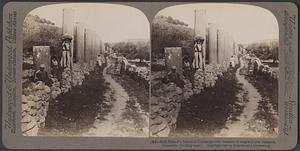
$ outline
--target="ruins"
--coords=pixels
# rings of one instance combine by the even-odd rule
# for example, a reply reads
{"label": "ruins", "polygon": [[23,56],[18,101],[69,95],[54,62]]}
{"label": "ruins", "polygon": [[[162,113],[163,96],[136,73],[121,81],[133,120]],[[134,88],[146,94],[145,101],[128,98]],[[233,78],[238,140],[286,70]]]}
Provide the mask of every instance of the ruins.
{"label": "ruins", "polygon": [[[61,75],[62,79],[58,79],[53,77],[50,77],[52,81],[52,85],[48,86],[41,82],[36,83],[27,81],[26,82],[27,87],[23,88],[22,103],[22,120],[21,124],[22,130],[23,135],[28,136],[36,136],[39,128],[44,127],[45,125],[45,119],[49,105],[49,101],[55,101],[55,98],[59,95],[67,92],[71,90],[71,88],[77,85],[81,85],[85,77],[85,74],[89,74],[90,71],[94,69],[96,63],[96,59],[97,54],[104,53],[104,47],[101,38],[96,33],[89,29],[85,28],[83,24],[79,22],[75,22],[74,14],[74,10],[70,9],[63,9],[62,35],[70,35],[73,39],[71,43],[70,67],[66,67],[62,70]],[[40,64],[45,64],[47,73],[50,73],[51,69],[50,65],[51,63],[50,59],[51,55],[50,52],[51,46],[33,46],[33,64],[38,68]]]}

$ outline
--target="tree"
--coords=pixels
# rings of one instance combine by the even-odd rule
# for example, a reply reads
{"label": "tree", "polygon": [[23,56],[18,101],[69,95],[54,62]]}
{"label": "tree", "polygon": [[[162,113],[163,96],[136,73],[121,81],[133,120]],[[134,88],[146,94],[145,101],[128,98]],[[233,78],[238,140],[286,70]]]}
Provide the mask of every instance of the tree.
{"label": "tree", "polygon": [[152,57],[156,58],[160,56],[163,56],[165,46],[166,47],[185,47],[188,49],[192,46],[193,34],[193,29],[191,28],[185,23],[176,19],[174,19],[171,17],[162,16],[158,16],[153,20],[152,27]]}
{"label": "tree", "polygon": [[55,24],[50,21],[45,19],[41,19],[40,17],[36,15],[35,16],[28,14],[30,15],[27,15],[23,23],[23,52],[25,56],[32,55],[32,48],[33,46],[42,45],[46,45],[51,47],[51,53],[57,54],[60,50],[61,42],[61,37],[62,29],[58,27],[57,27],[53,25]]}
{"label": "tree", "polygon": [[278,61],[278,41],[276,40],[277,41],[272,41],[262,42],[250,44],[250,45],[246,47],[246,49],[248,53],[253,54],[257,57],[262,60],[267,60],[272,59],[274,63],[277,61]]}
{"label": "tree", "polygon": [[141,61],[144,60],[150,60],[150,42],[148,41],[138,41],[136,42],[120,42],[112,44],[111,44],[113,49],[117,52],[125,56],[126,58],[131,59],[140,59]]}

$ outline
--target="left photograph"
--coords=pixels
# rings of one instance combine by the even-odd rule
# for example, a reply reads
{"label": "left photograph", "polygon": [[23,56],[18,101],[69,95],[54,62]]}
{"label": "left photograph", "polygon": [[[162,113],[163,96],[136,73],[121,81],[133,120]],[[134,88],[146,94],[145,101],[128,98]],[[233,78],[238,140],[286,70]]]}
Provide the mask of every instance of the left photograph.
{"label": "left photograph", "polygon": [[109,4],[83,3],[66,3],[39,7],[28,13],[23,23],[23,45],[22,108],[21,129],[23,136],[80,136],[103,137],[149,137],[149,97],[150,61],[150,27],[149,22],[145,15],[139,10],[128,6]]}

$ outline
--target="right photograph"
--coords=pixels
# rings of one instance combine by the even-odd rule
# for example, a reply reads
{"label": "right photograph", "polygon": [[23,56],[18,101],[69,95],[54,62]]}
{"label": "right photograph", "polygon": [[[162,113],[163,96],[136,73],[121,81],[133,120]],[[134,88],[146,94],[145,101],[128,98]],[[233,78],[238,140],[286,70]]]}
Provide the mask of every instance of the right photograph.
{"label": "right photograph", "polygon": [[151,37],[151,95],[150,118],[150,137],[256,137],[278,137],[278,91],[279,59],[278,55],[279,43],[279,32],[277,20],[271,12],[258,6],[229,3],[193,3],[195,4],[177,5],[163,9],[157,14],[152,22]]}

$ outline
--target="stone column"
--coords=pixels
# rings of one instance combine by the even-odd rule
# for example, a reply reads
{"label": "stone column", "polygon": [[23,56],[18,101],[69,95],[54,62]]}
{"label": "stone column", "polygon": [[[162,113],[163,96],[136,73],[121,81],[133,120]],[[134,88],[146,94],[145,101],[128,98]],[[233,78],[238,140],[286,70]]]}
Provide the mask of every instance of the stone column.
{"label": "stone column", "polygon": [[75,33],[76,37],[74,39],[75,45],[76,51],[75,49],[76,55],[76,61],[77,61],[81,64],[85,63],[84,62],[84,35],[85,37],[84,32],[84,27],[82,23],[78,22],[76,24],[76,35]]}
{"label": "stone column", "polygon": [[[203,37],[204,39],[203,44],[203,48],[201,56],[203,55],[204,57],[200,59],[200,64],[204,64],[205,64],[206,57],[205,59],[206,53],[206,40],[207,42],[206,35],[207,24],[206,19],[206,11],[202,9],[198,9],[200,10],[195,10],[194,28],[194,36],[197,36],[198,35]],[[200,69],[201,68],[204,66],[201,65]]]}
{"label": "stone column", "polygon": [[98,49],[97,44],[97,36],[95,32],[93,32],[92,43],[92,54],[91,58],[93,69],[95,67],[95,63]]}
{"label": "stone column", "polygon": [[218,48],[217,52],[218,56],[218,64],[222,64],[224,60],[225,48],[224,49],[225,40],[224,42],[225,37],[224,39],[224,34],[223,30],[218,30],[218,44],[217,48]]}
{"label": "stone column", "polygon": [[90,34],[89,29],[85,29],[84,48],[84,56],[85,68],[88,68],[85,70],[89,70],[90,66],[89,62],[90,58],[90,48],[91,50],[90,45]]}
{"label": "stone column", "polygon": [[90,68],[90,62],[91,46],[91,33],[89,29],[85,29],[85,36],[84,41],[85,45],[83,46],[85,46],[84,51],[84,60],[86,64],[87,68]]}
{"label": "stone column", "polygon": [[100,38],[100,43],[101,53],[104,53],[105,52],[105,48],[104,43],[102,40],[102,38]]}
{"label": "stone column", "polygon": [[208,43],[209,59],[209,64],[216,64],[218,63],[217,46],[217,29],[215,25],[211,23],[209,24],[208,37]]}
{"label": "stone column", "polygon": [[233,42],[233,46],[234,54],[233,52],[234,55],[238,55],[238,51],[236,42],[235,41]]}
{"label": "stone column", "polygon": [[232,36],[230,35],[229,34],[229,38],[230,52],[230,56],[229,56],[230,58],[233,54],[234,56],[234,41]]}
{"label": "stone column", "polygon": [[71,49],[70,56],[70,64],[72,67],[73,62],[74,40],[74,15],[75,11],[72,9],[65,9],[67,8],[63,9],[63,22],[62,29],[63,35],[66,34],[71,36],[73,40],[72,39],[71,46],[70,51]]}
{"label": "stone column", "polygon": [[225,48],[224,55],[224,61],[227,63],[228,62],[230,50],[229,45],[229,39],[228,32],[225,31],[224,33],[224,37],[225,45],[224,43]]}

